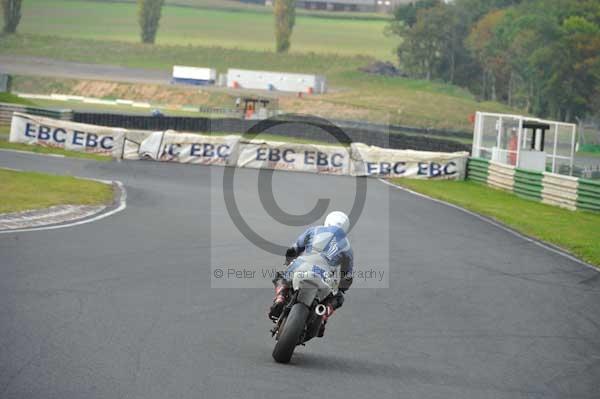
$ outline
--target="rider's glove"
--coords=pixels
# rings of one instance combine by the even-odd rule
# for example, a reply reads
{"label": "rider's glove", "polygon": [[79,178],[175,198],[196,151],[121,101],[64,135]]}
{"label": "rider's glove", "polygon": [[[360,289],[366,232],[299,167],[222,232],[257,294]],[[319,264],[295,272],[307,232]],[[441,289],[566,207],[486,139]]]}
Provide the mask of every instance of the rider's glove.
{"label": "rider's glove", "polygon": [[288,248],[285,255],[286,257],[286,265],[289,265],[298,255],[297,251],[295,247],[291,247],[289,248]]}
{"label": "rider's glove", "polygon": [[327,300],[328,304],[332,306],[333,309],[337,309],[341,307],[343,304],[345,299],[342,293],[338,291],[338,293]]}

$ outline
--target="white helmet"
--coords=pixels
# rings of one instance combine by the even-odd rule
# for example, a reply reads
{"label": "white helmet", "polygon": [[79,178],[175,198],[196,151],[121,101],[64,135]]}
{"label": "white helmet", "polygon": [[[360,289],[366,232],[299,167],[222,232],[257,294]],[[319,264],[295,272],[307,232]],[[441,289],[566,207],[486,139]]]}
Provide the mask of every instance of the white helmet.
{"label": "white helmet", "polygon": [[348,233],[350,222],[348,216],[344,213],[339,211],[335,211],[328,214],[323,225],[328,226],[336,226],[342,229],[346,233]]}

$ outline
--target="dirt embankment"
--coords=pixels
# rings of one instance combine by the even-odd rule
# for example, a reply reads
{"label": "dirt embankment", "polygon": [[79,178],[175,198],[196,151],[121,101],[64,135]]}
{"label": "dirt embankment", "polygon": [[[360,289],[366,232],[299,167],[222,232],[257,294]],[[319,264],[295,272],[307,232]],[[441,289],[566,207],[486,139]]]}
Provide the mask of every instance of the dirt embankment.
{"label": "dirt embankment", "polygon": [[230,96],[223,93],[204,91],[194,87],[184,87],[147,84],[133,84],[99,81],[52,78],[28,77],[17,77],[14,82],[13,91],[38,94],[65,94],[107,99],[123,99],[137,101],[146,101],[156,104],[161,104],[169,106],[178,106],[182,105],[232,107],[235,100]]}
{"label": "dirt embankment", "polygon": [[[193,87],[169,86],[152,84],[126,83],[58,78],[16,76],[14,81],[13,90],[19,92],[37,94],[64,94],[98,98],[111,100],[118,99],[132,100],[170,107],[175,107],[187,105],[196,107],[200,106],[234,108],[236,97],[245,93],[229,92]],[[338,101],[336,93],[317,96],[304,95],[300,98],[294,95],[283,95],[278,97],[278,105],[281,111],[315,115],[327,118],[358,120],[386,120],[386,114],[367,108],[363,108]]]}
{"label": "dirt embankment", "polygon": [[379,120],[385,120],[386,113],[376,114],[372,109],[362,108],[346,104],[342,104],[331,101],[328,95],[316,97],[292,98],[279,98],[279,107],[287,112],[290,112],[311,115],[315,115],[326,118],[354,120],[370,120],[374,121]]}

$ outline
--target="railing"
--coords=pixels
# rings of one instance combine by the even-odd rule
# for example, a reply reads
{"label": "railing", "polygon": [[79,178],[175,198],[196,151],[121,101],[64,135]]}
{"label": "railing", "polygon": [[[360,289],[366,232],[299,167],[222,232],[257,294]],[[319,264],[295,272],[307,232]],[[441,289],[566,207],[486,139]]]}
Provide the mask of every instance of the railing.
{"label": "railing", "polygon": [[[74,112],[73,121],[78,122],[111,127],[121,127],[130,129],[153,130],[165,130],[170,129],[186,132],[212,132],[242,134],[261,121],[227,117],[193,117],[146,116],[138,115],[95,113]],[[351,142],[361,142],[371,145],[387,148],[407,149],[446,152],[469,151],[471,146],[449,139],[434,137],[424,134],[405,134],[393,131],[389,133],[382,128],[375,130],[360,126],[364,124],[347,121],[342,124],[334,120],[333,123],[341,127],[349,137]],[[290,116],[289,123],[275,124],[266,131],[266,133],[282,136],[336,143],[336,139],[327,133],[327,125],[320,125],[318,121],[311,125],[294,123],[294,119]]]}

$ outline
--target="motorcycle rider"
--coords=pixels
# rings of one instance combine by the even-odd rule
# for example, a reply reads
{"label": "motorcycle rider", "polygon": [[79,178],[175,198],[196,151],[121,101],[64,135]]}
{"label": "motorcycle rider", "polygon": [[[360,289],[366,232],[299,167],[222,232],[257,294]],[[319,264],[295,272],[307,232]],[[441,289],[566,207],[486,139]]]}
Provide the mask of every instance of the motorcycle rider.
{"label": "motorcycle rider", "polygon": [[[323,226],[309,227],[286,252],[286,265],[290,265],[298,256],[319,253],[327,265],[334,267],[340,266],[341,272],[337,294],[328,298],[324,302],[327,308],[318,336],[323,337],[326,322],[336,309],[342,306],[344,299],[343,293],[347,291],[352,283],[353,251],[347,236],[350,224],[348,216],[344,213],[339,211],[334,211],[327,215]],[[292,270],[294,266],[293,264],[283,273],[278,273],[273,282],[275,286],[275,297],[268,314],[270,320],[276,320],[284,308],[291,286]]]}

